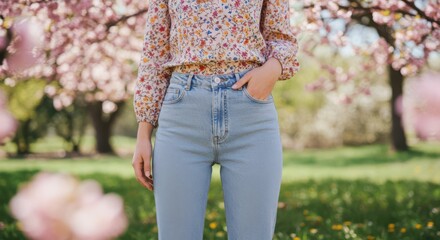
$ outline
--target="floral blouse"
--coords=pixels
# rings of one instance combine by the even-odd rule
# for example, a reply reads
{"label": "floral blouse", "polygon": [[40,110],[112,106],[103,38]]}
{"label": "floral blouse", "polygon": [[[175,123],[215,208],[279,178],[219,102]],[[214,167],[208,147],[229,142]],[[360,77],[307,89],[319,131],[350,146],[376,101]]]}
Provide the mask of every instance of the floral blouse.
{"label": "floral blouse", "polygon": [[140,60],[133,101],[137,122],[150,122],[154,127],[158,127],[158,118],[163,100],[172,72],[193,72],[197,74],[221,74],[238,71],[260,66],[266,62],[270,57],[275,57],[282,65],[282,74],[278,80],[287,80],[294,76],[299,69],[297,58],[298,45],[297,39],[290,26],[289,0],[150,0],[147,16],[147,22],[143,48]]}

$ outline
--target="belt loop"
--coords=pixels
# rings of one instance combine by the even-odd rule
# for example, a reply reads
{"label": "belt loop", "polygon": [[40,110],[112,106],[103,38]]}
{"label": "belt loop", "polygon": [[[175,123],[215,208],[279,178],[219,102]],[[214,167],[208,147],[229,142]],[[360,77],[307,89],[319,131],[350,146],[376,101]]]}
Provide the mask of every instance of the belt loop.
{"label": "belt loop", "polygon": [[[236,81],[237,83],[240,79],[241,78],[238,72],[235,73]],[[241,90],[242,89],[242,85],[240,88],[237,89]]]}
{"label": "belt loop", "polygon": [[193,72],[189,72],[191,73],[189,74],[185,88],[187,90],[189,90],[191,85],[192,78],[194,74]]}

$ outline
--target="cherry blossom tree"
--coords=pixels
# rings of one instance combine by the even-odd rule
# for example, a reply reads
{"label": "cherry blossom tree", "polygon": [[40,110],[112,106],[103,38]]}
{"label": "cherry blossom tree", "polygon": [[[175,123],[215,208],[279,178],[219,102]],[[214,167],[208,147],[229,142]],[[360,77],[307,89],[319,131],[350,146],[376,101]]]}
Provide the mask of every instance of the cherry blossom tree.
{"label": "cherry blossom tree", "polygon": [[[140,58],[144,30],[146,22],[144,13],[148,10],[147,1],[133,0],[118,0],[114,1],[100,0],[74,0],[70,1],[32,0],[9,0],[0,2],[0,8],[3,20],[11,22],[23,16],[30,17],[44,27],[44,46],[35,55],[38,59],[38,64],[25,71],[16,71],[8,61],[1,66],[0,74],[17,80],[21,78],[32,77],[44,78],[49,82],[57,81],[57,87],[48,84],[46,94],[53,98],[54,104],[57,109],[62,109],[73,104],[75,98],[84,98],[88,103],[88,108],[96,134],[96,151],[102,153],[109,153],[113,152],[110,142],[111,129],[122,107],[132,93],[137,63]],[[10,41],[9,34],[3,34],[6,42]],[[21,56],[18,62],[25,60]]]}
{"label": "cherry blossom tree", "polygon": [[[431,53],[440,51],[440,2],[436,0],[327,0],[323,1],[295,0],[294,2],[300,9],[307,24],[299,24],[301,31],[315,32],[318,37],[317,41],[306,41],[302,47],[304,53],[313,55],[315,47],[323,44],[332,46],[339,50],[349,48],[355,55],[370,55],[374,61],[368,61],[361,65],[352,67],[348,73],[342,71],[336,66],[323,65],[324,69],[328,72],[330,77],[326,78],[320,78],[308,87],[312,89],[337,89],[337,85],[354,79],[357,73],[369,71],[388,71],[389,82],[391,89],[390,107],[392,112],[392,122],[391,137],[393,150],[403,151],[408,149],[404,128],[402,124],[401,117],[396,110],[396,101],[403,93],[403,84],[406,77],[415,75],[425,66]],[[342,98],[341,102],[348,102],[358,94],[369,94],[368,86],[362,86]],[[351,40],[356,36],[357,34],[358,41]],[[378,36],[373,40],[371,36]]]}

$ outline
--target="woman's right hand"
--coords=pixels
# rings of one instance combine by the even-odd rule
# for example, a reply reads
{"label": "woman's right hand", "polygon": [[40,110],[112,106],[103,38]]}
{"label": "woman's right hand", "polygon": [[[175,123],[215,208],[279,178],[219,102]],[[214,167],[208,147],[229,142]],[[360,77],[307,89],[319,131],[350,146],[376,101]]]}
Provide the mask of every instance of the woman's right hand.
{"label": "woman's right hand", "polygon": [[142,185],[147,188],[151,191],[154,189],[153,184],[153,177],[151,174],[151,156],[152,152],[151,135],[153,127],[150,123],[146,122],[140,122],[138,129],[136,147],[133,158],[132,163],[137,181]]}

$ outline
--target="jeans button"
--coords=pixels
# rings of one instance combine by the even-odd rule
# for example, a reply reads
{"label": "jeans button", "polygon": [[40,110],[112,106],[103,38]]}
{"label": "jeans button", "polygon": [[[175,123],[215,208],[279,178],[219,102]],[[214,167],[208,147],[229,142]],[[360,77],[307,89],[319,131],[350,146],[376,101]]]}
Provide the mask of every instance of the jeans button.
{"label": "jeans button", "polygon": [[219,77],[215,77],[214,80],[215,83],[220,83],[221,79]]}

